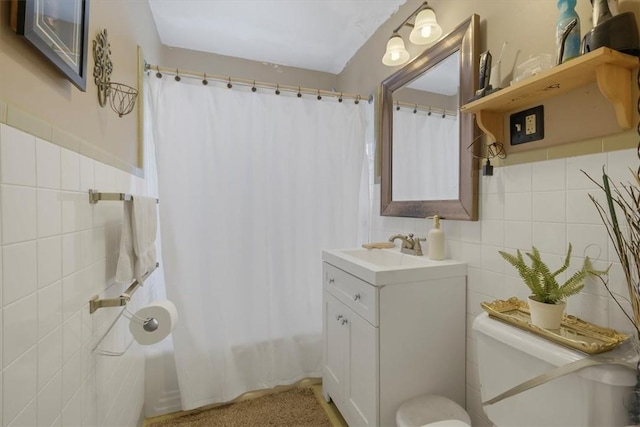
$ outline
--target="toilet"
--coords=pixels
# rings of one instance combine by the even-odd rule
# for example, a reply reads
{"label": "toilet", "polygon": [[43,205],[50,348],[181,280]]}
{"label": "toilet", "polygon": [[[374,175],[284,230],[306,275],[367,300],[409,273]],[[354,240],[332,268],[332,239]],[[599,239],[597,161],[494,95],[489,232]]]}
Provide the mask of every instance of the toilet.
{"label": "toilet", "polygon": [[453,401],[442,396],[434,395],[423,395],[409,400],[400,405],[396,413],[396,423],[398,427],[419,427],[423,426],[436,427],[471,427],[471,422],[470,417],[462,407]]}
{"label": "toilet", "polygon": [[[618,365],[602,365],[589,367],[552,380],[493,404],[483,407],[486,415],[495,426],[544,427],[593,427],[598,426],[621,427],[629,424],[627,407],[635,384],[635,371]],[[554,343],[546,339],[489,317],[487,313],[482,313],[473,321],[473,334],[477,341],[477,352],[482,402],[487,401],[517,385],[557,367],[586,358],[585,354]],[[456,403],[442,396],[424,394],[403,403],[396,412],[396,422],[399,427],[466,427],[471,425],[469,415]],[[606,357],[623,359],[633,364],[635,353],[631,344],[627,342],[604,354]]]}
{"label": "toilet", "polygon": [[[635,382],[635,371],[619,365],[600,365],[583,369],[555,379],[484,408],[487,417],[497,426],[545,427],[550,426],[566,427],[625,426],[629,424],[627,407]],[[542,337],[491,318],[485,312],[474,319],[473,333],[477,341],[477,350],[482,402],[487,401],[517,385],[557,367],[589,357],[584,353],[554,343]],[[623,359],[633,364],[634,353],[631,342],[626,342],[601,356]]]}

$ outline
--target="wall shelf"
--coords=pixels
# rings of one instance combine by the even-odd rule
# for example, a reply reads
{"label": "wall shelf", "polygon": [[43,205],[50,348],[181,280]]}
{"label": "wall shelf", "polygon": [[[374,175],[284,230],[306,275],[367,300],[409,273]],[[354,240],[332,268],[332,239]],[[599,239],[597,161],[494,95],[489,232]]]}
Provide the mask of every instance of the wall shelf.
{"label": "wall shelf", "polygon": [[478,126],[495,142],[504,142],[504,127],[503,122],[505,113],[563,94],[596,81],[600,91],[613,106],[619,127],[624,130],[632,128],[631,72],[640,65],[640,58],[603,47],[533,76],[508,87],[462,106],[460,111],[468,113],[475,113]]}

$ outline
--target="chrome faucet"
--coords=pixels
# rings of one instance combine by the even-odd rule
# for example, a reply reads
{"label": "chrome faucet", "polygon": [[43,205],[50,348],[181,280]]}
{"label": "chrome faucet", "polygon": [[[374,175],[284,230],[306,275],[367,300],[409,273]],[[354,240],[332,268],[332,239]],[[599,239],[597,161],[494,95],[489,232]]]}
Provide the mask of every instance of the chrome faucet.
{"label": "chrome faucet", "polygon": [[397,235],[392,235],[389,239],[390,242],[394,242],[397,238],[402,240],[401,251],[403,253],[409,254],[417,256],[422,256],[423,254],[420,242],[422,241],[426,241],[426,238],[414,237],[414,235],[410,233],[407,237],[401,234],[395,234]]}

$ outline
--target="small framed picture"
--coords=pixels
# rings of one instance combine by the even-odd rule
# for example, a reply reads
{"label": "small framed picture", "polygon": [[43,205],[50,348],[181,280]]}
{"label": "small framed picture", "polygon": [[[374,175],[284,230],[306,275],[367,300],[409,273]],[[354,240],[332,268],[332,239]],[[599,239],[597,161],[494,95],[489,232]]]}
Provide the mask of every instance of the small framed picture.
{"label": "small framed picture", "polygon": [[11,26],[17,33],[25,38],[65,75],[70,81],[82,91],[86,91],[88,48],[89,0],[12,0],[11,11]]}

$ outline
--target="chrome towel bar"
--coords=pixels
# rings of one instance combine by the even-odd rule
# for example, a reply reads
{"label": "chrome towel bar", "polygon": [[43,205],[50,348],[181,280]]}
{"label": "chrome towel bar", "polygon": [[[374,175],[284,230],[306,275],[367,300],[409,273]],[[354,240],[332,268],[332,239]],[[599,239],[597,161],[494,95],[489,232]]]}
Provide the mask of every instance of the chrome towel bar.
{"label": "chrome towel bar", "polygon": [[124,306],[130,301],[131,297],[138,287],[143,285],[144,280],[150,275],[159,267],[159,263],[156,263],[156,266],[142,276],[142,282],[139,282],[136,278],[120,297],[108,299],[99,299],[98,295],[95,295],[89,302],[89,308],[91,314],[101,308]]}
{"label": "chrome towel bar", "polygon": [[[89,198],[89,204],[95,204],[99,201],[128,201],[133,200],[134,196],[130,194],[126,193],[110,193],[100,192],[96,190],[92,190],[88,190]],[[157,204],[159,201],[157,198],[156,200]]]}

